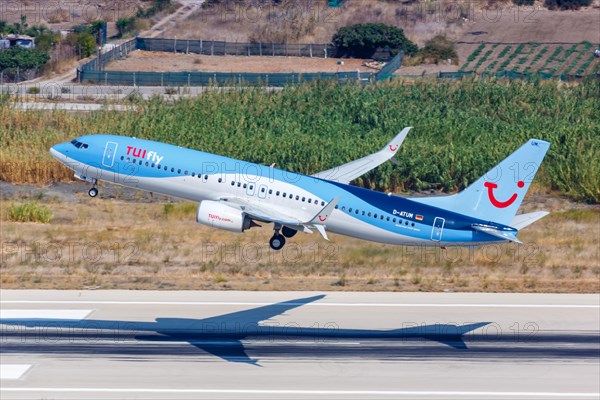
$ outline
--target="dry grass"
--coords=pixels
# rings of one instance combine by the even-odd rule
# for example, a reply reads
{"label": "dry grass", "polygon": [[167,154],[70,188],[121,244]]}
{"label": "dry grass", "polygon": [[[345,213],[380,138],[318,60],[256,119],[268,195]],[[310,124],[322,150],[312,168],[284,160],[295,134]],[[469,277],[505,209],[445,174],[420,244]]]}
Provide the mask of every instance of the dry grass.
{"label": "dry grass", "polygon": [[178,54],[148,51],[135,51],[130,53],[127,58],[112,62],[106,66],[106,70],[112,71],[185,72],[193,71],[216,72],[240,72],[263,73],[319,72],[372,71],[372,69],[362,65],[365,61],[361,59],[352,59],[344,60],[342,65],[337,63],[341,60],[334,58],[282,57],[236,56],[214,56],[191,54]]}
{"label": "dry grass", "polygon": [[572,292],[600,292],[599,242],[600,232],[600,211],[597,206],[584,206],[564,201],[548,201],[534,194],[524,207],[526,212],[538,208],[540,203],[553,204],[558,211],[526,229],[519,237],[528,244],[520,246],[511,244],[488,246],[474,249],[450,248],[444,251],[437,248],[402,247],[376,244],[336,235],[328,243],[315,235],[300,234],[289,241],[282,252],[272,252],[266,243],[272,232],[269,226],[237,234],[211,229],[194,222],[195,204],[185,203],[150,202],[148,194],[139,193],[135,197],[139,202],[88,198],[83,189],[75,203],[36,195],[55,217],[48,225],[8,222],[7,209],[14,199],[0,201],[2,244],[1,288],[49,288],[76,289],[84,287],[154,289],[334,290],[413,291]]}

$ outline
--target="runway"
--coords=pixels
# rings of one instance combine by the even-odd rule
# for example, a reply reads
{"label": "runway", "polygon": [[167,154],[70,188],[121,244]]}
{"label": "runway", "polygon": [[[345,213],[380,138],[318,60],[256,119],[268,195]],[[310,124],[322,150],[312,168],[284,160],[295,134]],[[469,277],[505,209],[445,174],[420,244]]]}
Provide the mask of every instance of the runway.
{"label": "runway", "polygon": [[79,399],[132,398],[158,399],[231,398],[362,398],[419,398],[565,399],[600,398],[600,295],[413,293],[213,292],[99,291],[1,291],[0,296],[0,397],[4,399],[43,398]]}

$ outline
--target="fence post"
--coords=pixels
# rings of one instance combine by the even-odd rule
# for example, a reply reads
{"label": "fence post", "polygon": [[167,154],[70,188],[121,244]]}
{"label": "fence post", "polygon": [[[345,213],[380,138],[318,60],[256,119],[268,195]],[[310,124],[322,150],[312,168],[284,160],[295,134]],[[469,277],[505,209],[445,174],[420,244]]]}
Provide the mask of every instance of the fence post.
{"label": "fence post", "polygon": [[189,40],[187,40],[186,54],[189,54]]}
{"label": "fence post", "polygon": [[269,87],[269,76],[270,75],[266,74],[266,87]]}
{"label": "fence post", "polygon": [[259,55],[262,56],[262,43],[259,42]]}
{"label": "fence post", "polygon": [[190,76],[192,74],[188,73],[188,89],[191,85],[190,84],[190,81],[191,83]]}
{"label": "fence post", "polygon": [[203,40],[200,40],[200,54],[202,54],[203,48]]}
{"label": "fence post", "polygon": [[274,43],[272,43],[272,56],[275,56]]}
{"label": "fence post", "polygon": [[3,72],[0,72],[0,85],[3,85]]}
{"label": "fence post", "polygon": [[164,72],[161,72],[161,87],[165,86],[164,85]]}
{"label": "fence post", "polygon": [[135,89],[136,83],[136,73],[134,70],[133,75],[133,85]]}
{"label": "fence post", "polygon": [[285,52],[286,56],[289,56],[288,49],[288,44],[286,41],[285,46]]}
{"label": "fence post", "polygon": [[105,72],[104,76],[105,74],[105,80],[104,78],[105,82],[105,87],[107,84],[107,72]]}
{"label": "fence post", "polygon": [[175,53],[177,53],[176,46],[176,42],[177,40],[175,36],[174,40],[173,51]]}
{"label": "fence post", "polygon": [[312,42],[309,47],[310,55],[311,59],[313,57],[313,53]]}
{"label": "fence post", "polygon": [[214,54],[214,41],[212,41],[211,44],[211,56],[215,55]]}
{"label": "fence post", "polygon": [[327,48],[325,48],[323,49],[324,53],[324,58],[327,59],[328,58],[327,55]]}

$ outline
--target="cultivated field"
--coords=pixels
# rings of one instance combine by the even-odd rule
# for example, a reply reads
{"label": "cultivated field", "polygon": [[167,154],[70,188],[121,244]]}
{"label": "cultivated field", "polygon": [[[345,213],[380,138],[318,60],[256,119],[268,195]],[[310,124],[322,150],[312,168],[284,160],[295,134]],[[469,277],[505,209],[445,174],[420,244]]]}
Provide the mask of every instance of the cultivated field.
{"label": "cultivated field", "polygon": [[[333,58],[281,57],[213,56],[190,54],[179,54],[138,50],[130,53],[127,58],[112,62],[104,68],[109,71],[181,72],[201,71],[208,72],[235,72],[268,73],[315,72],[375,71],[363,65],[365,60],[357,59],[346,59],[342,60]],[[339,64],[340,60],[344,64]]]}
{"label": "cultivated field", "polygon": [[589,42],[582,42],[577,44],[566,45],[538,43],[516,44],[463,44],[462,47],[467,47],[472,52],[463,60],[464,62],[458,71],[475,71],[479,73],[495,73],[503,71],[508,71],[520,73],[529,73],[538,72],[554,76],[561,75],[576,75],[581,76],[600,72],[600,58],[594,56],[594,51],[597,47]]}
{"label": "cultivated field", "polygon": [[[534,193],[527,196],[521,212],[543,209],[552,211],[551,215],[525,229],[519,236],[526,244],[490,245],[478,248],[436,248],[404,247],[376,244],[331,234],[329,243],[316,235],[300,234],[290,240],[281,252],[271,251],[267,243],[272,233],[270,224],[238,235],[195,224],[195,203],[172,203],[162,196],[130,191],[119,187],[101,186],[101,198],[89,199],[86,184],[65,184],[41,189],[16,187],[1,183],[4,195],[0,201],[2,236],[0,285],[4,288],[46,288],[79,289],[87,288],[162,289],[322,290],[544,292],[583,292],[596,293],[600,291],[599,239],[600,235],[600,211],[599,207],[573,203],[562,198]],[[7,220],[7,208],[31,200],[51,211],[54,216],[49,224],[11,222]]]}

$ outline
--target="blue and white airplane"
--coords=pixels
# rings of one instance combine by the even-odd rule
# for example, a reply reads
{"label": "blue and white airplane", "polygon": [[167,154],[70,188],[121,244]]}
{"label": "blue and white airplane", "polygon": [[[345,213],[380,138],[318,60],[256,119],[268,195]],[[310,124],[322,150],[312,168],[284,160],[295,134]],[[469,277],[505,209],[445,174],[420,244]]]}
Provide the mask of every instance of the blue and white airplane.
{"label": "blue and white airplane", "polygon": [[531,139],[495,167],[464,190],[454,195],[430,197],[405,198],[348,185],[351,181],[389,160],[398,162],[393,158],[411,128],[406,127],[380,151],[332,169],[309,176],[212,154],[153,141],[114,135],[88,135],[51,147],[50,154],[75,172],[75,177],[91,183],[90,197],[98,196],[97,181],[103,181],[198,202],[196,222],[228,231],[242,232],[265,223],[274,223],[274,234],[270,241],[271,249],[280,250],[285,244],[285,238],[291,238],[299,231],[309,233],[317,232],[328,241],[327,231],[371,241],[399,245],[449,246],[486,244],[492,242],[520,242],[516,236],[518,231],[548,214],[544,211],[515,215],[550,145],[543,140]]}

